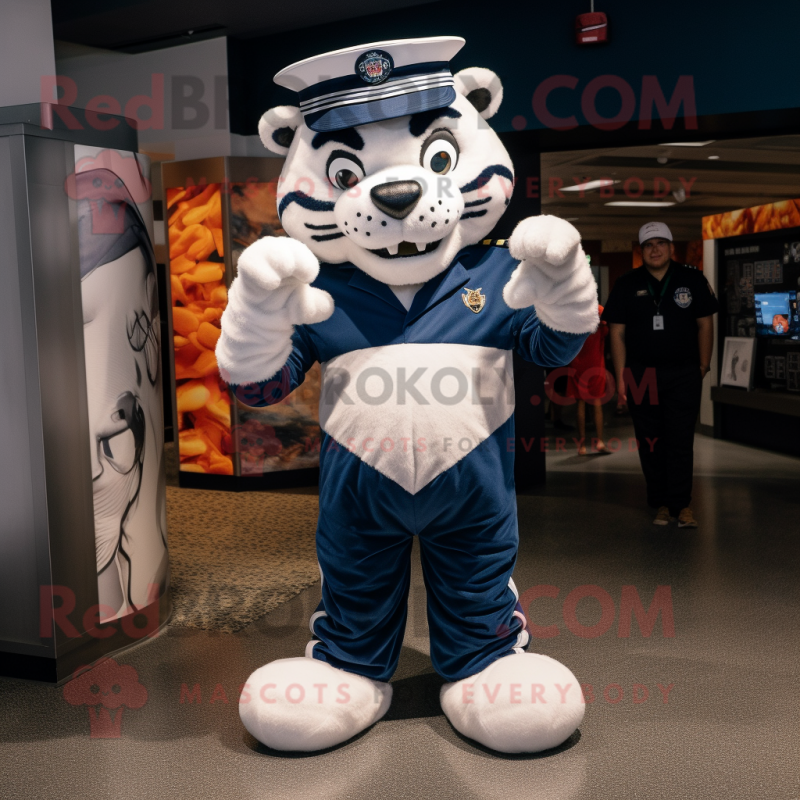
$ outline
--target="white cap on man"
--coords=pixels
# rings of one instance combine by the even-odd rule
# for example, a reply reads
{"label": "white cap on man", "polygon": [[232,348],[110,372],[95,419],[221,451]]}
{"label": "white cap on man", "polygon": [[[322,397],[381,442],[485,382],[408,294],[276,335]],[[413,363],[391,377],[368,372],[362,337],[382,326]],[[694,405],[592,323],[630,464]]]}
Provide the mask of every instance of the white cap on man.
{"label": "white cap on man", "polygon": [[646,241],[653,238],[662,238],[672,242],[673,238],[670,230],[666,224],[661,222],[649,222],[642,226],[639,231],[638,237],[640,246]]}

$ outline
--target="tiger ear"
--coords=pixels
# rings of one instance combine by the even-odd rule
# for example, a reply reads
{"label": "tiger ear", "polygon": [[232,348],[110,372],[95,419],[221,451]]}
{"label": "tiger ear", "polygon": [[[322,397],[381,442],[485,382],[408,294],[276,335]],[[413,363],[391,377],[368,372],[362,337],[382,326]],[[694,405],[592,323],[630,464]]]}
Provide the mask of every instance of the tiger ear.
{"label": "tiger ear", "polygon": [[491,70],[478,67],[463,69],[454,75],[455,87],[458,92],[464,95],[476,109],[483,119],[490,119],[498,110],[503,98],[503,88],[499,77]]}
{"label": "tiger ear", "polygon": [[299,108],[292,106],[279,106],[268,110],[262,116],[259,122],[258,129],[260,138],[265,148],[277,155],[286,156],[292,143],[296,130],[303,122],[303,118]]}

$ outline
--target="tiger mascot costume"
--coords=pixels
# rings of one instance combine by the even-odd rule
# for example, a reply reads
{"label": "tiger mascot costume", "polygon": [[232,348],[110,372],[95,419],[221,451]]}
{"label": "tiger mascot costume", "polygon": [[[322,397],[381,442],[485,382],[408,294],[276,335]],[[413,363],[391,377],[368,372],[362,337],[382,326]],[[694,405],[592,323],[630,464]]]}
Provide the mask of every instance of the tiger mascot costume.
{"label": "tiger mascot costume", "polygon": [[513,468],[513,353],[547,368],[569,363],[598,324],[596,287],[576,230],[563,220],[544,215],[520,221],[506,246],[482,243],[509,204],[514,172],[508,153],[487,123],[503,99],[500,79],[489,70],[474,67],[452,75],[448,63],[465,42],[456,36],[380,42],[328,53],[287,67],[274,80],[299,94],[299,107],[279,106],[264,113],[258,131],[266,148],[284,157],[278,211],[288,238],[263,237],[240,255],[216,352],[222,375],[243,403],[259,407],[283,400],[315,362],[322,364],[320,486],[317,550],[322,578],[322,601],[310,621],[312,638],[303,657],[277,660],[258,669],[247,681],[249,701],[239,703],[243,724],[261,743],[279,750],[316,751],[342,743],[382,718],[388,709],[406,622],[412,540],[418,537],[426,590],[433,667],[446,681],[439,696],[444,713],[458,732],[502,753],[534,752],[560,745],[575,731],[585,714],[580,685],[569,669],[550,657],[526,652],[530,634],[512,577],[518,545]]}

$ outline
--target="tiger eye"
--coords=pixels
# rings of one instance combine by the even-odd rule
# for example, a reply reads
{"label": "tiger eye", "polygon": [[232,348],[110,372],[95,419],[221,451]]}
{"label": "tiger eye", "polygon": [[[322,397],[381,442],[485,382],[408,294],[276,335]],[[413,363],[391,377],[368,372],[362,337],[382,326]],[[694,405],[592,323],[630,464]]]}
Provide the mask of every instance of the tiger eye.
{"label": "tiger eye", "polygon": [[342,169],[337,172],[335,177],[337,185],[342,189],[349,189],[355,186],[359,181],[358,176],[350,170],[346,169]]}
{"label": "tiger eye", "polygon": [[434,172],[442,174],[448,172],[451,166],[451,156],[445,151],[441,151],[432,156],[430,166]]}

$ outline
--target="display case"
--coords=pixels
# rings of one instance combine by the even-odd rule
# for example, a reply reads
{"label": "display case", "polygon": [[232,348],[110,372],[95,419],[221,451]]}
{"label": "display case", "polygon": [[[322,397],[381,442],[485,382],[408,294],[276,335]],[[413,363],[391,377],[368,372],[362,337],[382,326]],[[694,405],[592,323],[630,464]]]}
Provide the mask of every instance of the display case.
{"label": "display case", "polygon": [[220,319],[227,303],[227,290],[236,274],[237,258],[246,247],[263,236],[284,236],[277,213],[276,197],[283,160],[278,158],[222,157],[162,164],[166,234],[168,238],[173,415],[180,458],[179,484],[184,487],[241,490],[264,489],[293,485],[314,485],[318,480],[320,434],[318,414],[320,375],[318,363],[309,371],[303,384],[278,404],[265,408],[250,408],[239,402],[220,377],[214,351],[220,332]]}
{"label": "display case", "polygon": [[[720,308],[717,330],[720,385],[711,391],[715,405],[715,433],[722,437],[800,455],[800,316],[798,312],[798,293],[800,289],[800,200],[788,200],[703,218],[703,234],[705,239],[714,239]],[[734,347],[734,343],[748,341],[752,347]]]}

